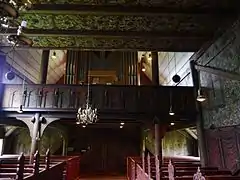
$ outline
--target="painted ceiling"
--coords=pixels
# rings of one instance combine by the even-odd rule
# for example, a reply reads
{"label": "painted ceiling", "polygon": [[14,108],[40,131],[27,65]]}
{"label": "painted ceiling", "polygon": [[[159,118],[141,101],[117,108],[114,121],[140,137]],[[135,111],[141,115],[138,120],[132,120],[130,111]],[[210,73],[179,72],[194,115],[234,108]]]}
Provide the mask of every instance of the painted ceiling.
{"label": "painted ceiling", "polygon": [[[18,21],[26,20],[28,24],[27,28],[23,32],[34,41],[33,46],[39,48],[47,47],[53,49],[65,49],[106,50],[138,50],[179,51],[190,52],[197,51],[206,41],[210,40],[216,35],[216,31],[221,32],[237,17],[239,0],[165,0],[92,0],[88,1],[84,0],[41,0],[34,1],[30,10],[21,12]],[[13,29],[4,34],[11,34],[17,31]]]}

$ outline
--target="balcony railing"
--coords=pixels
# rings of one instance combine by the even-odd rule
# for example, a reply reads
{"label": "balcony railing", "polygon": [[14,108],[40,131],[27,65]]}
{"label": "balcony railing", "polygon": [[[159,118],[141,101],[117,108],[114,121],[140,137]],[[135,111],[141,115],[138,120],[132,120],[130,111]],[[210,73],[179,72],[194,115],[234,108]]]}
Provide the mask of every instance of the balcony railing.
{"label": "balcony railing", "polygon": [[[113,113],[144,114],[168,114],[170,105],[172,103],[174,112],[180,114],[190,114],[196,112],[193,87],[166,87],[161,86],[157,87],[153,86],[117,86],[95,85],[90,86],[90,103],[101,113]],[[21,104],[25,111],[35,111],[74,112],[80,107],[84,106],[86,102],[87,86],[71,85],[27,85],[24,87],[21,85],[17,85],[3,84],[2,108],[3,111],[15,111]],[[172,100],[170,101],[170,95]]]}

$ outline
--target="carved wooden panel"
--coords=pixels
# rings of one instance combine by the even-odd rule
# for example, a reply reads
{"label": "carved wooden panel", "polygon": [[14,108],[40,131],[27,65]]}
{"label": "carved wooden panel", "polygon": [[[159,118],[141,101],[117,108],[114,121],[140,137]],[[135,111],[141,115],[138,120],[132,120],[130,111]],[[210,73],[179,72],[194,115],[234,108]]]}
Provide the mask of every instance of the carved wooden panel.
{"label": "carved wooden panel", "polygon": [[[193,88],[177,87],[165,87],[161,86],[157,87],[151,86],[134,86],[92,85],[90,88],[90,102],[94,107],[98,108],[99,112],[108,113],[113,113],[140,114],[156,115],[163,114],[168,114],[170,104],[169,99],[170,88],[174,95],[173,104],[174,109],[179,115],[195,113],[196,112],[195,105],[195,100],[193,94]],[[4,110],[14,111],[22,104],[24,108],[24,111],[42,109],[40,110],[62,111],[62,109],[69,110],[76,110],[80,107],[84,107],[86,102],[87,92],[87,86],[67,85],[63,86],[51,85],[27,85],[23,88],[22,85],[5,85],[4,89],[2,106]],[[185,100],[181,97],[185,97]]]}

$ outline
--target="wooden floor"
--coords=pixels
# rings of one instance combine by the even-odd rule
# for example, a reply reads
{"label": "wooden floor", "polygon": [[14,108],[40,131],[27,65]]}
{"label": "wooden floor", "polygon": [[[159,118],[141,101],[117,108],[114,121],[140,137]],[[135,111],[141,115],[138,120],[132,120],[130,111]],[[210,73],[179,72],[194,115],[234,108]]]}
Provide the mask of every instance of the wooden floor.
{"label": "wooden floor", "polygon": [[127,178],[122,176],[108,176],[104,177],[91,177],[87,178],[87,177],[77,179],[80,180],[127,180]]}

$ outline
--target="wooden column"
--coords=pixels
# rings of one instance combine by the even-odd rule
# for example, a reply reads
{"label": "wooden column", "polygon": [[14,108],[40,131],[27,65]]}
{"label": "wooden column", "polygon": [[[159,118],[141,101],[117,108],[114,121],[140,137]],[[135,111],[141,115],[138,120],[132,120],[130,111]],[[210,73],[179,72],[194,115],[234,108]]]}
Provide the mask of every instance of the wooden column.
{"label": "wooden column", "polygon": [[40,120],[40,113],[36,113],[34,117],[33,124],[33,130],[31,136],[32,139],[31,144],[30,158],[30,162],[28,163],[33,163],[34,157],[34,155],[37,149],[38,149],[39,135],[41,123]]}
{"label": "wooden column", "polygon": [[39,83],[42,84],[46,84],[47,78],[48,67],[49,61],[49,55],[50,51],[48,50],[43,50],[42,55],[41,63],[40,72]]}
{"label": "wooden column", "polygon": [[[160,163],[162,155],[161,143],[160,132],[160,127],[158,118],[156,121],[155,119],[155,152],[155,156],[156,180],[160,180]],[[151,53],[152,59],[152,82],[154,86],[159,86],[159,74],[158,57],[158,52],[153,52]]]}
{"label": "wooden column", "polygon": [[[196,101],[196,105],[199,111],[198,115],[197,116],[197,120],[196,124],[198,137],[198,143],[200,155],[200,157],[201,164],[204,168],[207,164],[207,156],[206,145],[205,136],[203,130],[203,121],[202,108],[200,103]],[[200,83],[199,82],[199,78],[200,80],[199,74],[195,67],[195,62],[193,61],[191,61],[190,64],[191,71],[193,83],[193,85],[195,89],[195,99],[197,96],[197,92],[199,88]]]}
{"label": "wooden column", "polygon": [[158,57],[158,52],[153,52],[151,53],[152,59],[152,81],[153,85],[158,86],[159,84],[159,72]]}
{"label": "wooden column", "polygon": [[65,138],[63,136],[62,141],[63,144],[62,147],[63,145],[62,150],[62,156],[66,156],[67,154],[67,142]]}

